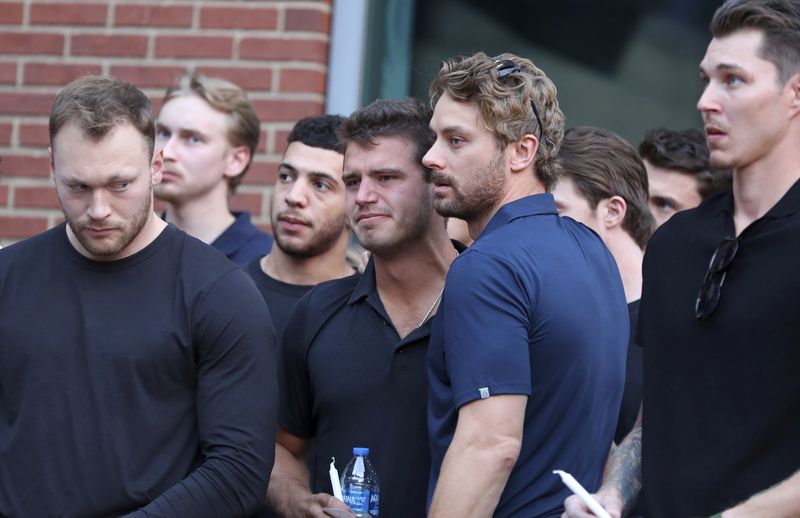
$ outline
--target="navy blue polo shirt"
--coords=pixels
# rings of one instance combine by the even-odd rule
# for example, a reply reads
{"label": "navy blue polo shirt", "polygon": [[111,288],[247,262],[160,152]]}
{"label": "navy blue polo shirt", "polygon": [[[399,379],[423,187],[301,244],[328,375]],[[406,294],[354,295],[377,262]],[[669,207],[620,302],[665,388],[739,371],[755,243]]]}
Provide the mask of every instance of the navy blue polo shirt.
{"label": "navy blue polo shirt", "polygon": [[623,387],[629,331],[628,313],[621,280],[614,259],[595,232],[569,218],[559,217],[551,193],[526,197],[507,204],[498,211],[472,246],[454,261],[448,274],[441,306],[433,322],[429,350],[429,426],[432,454],[429,500],[433,493],[444,456],[453,438],[460,406],[477,399],[502,394],[522,394],[528,396],[520,454],[496,508],[495,517],[520,517],[559,516],[563,500],[571,493],[551,471],[557,468],[572,473],[590,492],[598,489],[616,424]]}
{"label": "navy blue polo shirt", "polygon": [[252,225],[250,212],[234,212],[235,221],[210,245],[225,254],[232,261],[242,268],[254,259],[264,256],[272,249],[273,237]]}

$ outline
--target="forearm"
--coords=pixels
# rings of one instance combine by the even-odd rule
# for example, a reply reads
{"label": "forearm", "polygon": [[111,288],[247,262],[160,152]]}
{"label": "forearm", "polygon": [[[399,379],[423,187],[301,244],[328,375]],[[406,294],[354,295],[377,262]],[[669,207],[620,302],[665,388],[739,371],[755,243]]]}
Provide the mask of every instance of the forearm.
{"label": "forearm", "polygon": [[475,518],[492,516],[514,465],[519,451],[519,442],[515,440],[502,441],[490,446],[471,444],[454,439],[445,456],[429,512],[429,518],[458,517]]}
{"label": "forearm", "polygon": [[642,486],[641,475],[641,447],[642,427],[637,424],[620,445],[616,448],[611,456],[609,474],[598,493],[615,493],[622,503],[622,509],[626,512],[630,511],[635,504]]}
{"label": "forearm", "polygon": [[293,506],[292,502],[307,498],[312,495],[309,485],[309,473],[302,460],[296,457],[286,448],[277,442],[275,450],[275,462],[266,496],[266,502],[282,516],[289,516]]}
{"label": "forearm", "polygon": [[742,518],[756,516],[800,517],[800,471],[796,471],[792,476],[780,483],[768,489],[753,496],[746,501],[722,513],[723,518]]}

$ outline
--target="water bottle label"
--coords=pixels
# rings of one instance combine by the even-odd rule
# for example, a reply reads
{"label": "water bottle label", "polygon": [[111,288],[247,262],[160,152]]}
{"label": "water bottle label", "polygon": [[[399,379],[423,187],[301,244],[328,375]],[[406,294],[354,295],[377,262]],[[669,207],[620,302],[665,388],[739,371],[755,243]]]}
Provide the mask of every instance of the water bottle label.
{"label": "water bottle label", "polygon": [[370,491],[349,485],[343,490],[343,502],[349,506],[355,513],[368,513],[370,506]]}
{"label": "water bottle label", "polygon": [[369,506],[369,514],[373,517],[379,517],[379,492],[375,491],[370,495]]}

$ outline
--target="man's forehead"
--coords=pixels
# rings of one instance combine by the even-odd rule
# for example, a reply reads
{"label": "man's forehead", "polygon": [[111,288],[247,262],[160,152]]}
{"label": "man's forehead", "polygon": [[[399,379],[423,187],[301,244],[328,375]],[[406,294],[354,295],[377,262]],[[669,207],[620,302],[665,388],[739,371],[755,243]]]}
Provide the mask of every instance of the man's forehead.
{"label": "man's forehead", "polygon": [[711,73],[717,70],[749,68],[757,61],[769,62],[759,55],[763,39],[763,32],[755,29],[745,29],[723,36],[713,38],[708,46],[704,57],[700,65],[701,70],[707,73]]}
{"label": "man's forehead", "polygon": [[436,131],[466,131],[484,127],[485,125],[478,104],[472,101],[461,101],[454,99],[448,94],[444,93],[436,104],[430,126]]}
{"label": "man's forehead", "polygon": [[344,161],[345,171],[350,171],[355,168],[363,168],[367,171],[357,171],[362,173],[370,170],[389,169],[395,169],[401,166],[405,167],[412,162],[414,154],[413,143],[405,137],[399,136],[382,136],[374,139],[372,143],[366,143],[350,142],[345,150]]}

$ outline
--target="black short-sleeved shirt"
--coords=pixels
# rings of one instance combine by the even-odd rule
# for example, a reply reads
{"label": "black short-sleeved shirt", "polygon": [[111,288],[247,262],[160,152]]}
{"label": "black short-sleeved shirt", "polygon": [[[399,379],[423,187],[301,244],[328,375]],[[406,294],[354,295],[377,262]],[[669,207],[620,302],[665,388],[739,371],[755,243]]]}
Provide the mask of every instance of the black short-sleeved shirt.
{"label": "black short-sleeved shirt", "polygon": [[250,212],[233,212],[235,220],[225,231],[212,242],[211,246],[222,252],[233,262],[242,267],[254,259],[269,253],[273,244],[273,237],[261,231],[252,224]]}
{"label": "black short-sleeved shirt", "polygon": [[277,336],[282,337],[288,320],[297,302],[311,289],[314,285],[298,285],[282,282],[268,275],[261,269],[260,263],[261,257],[247,264],[244,269],[253,279],[268,307]]}
{"label": "black short-sleeved shirt", "polygon": [[676,214],[656,232],[648,245],[643,268],[644,279],[639,328],[645,367],[642,461],[644,502],[654,517],[708,516],[723,510],[789,477],[800,468],[800,376],[796,373],[800,360],[800,206],[800,181],[765,215],[739,234],[739,250],[728,269],[717,308],[706,320],[695,319],[695,303],[713,252],[725,237],[734,236],[732,194],[718,194],[692,210]]}
{"label": "black short-sleeved shirt", "polygon": [[636,421],[641,406],[643,385],[643,354],[641,346],[635,340],[638,323],[640,300],[636,300],[628,304],[630,327],[630,336],[627,354],[625,377],[625,383],[614,441],[618,446],[631,430]]}
{"label": "black short-sleeved shirt", "polygon": [[313,441],[310,480],[311,491],[331,493],[329,465],[333,456],[340,474],[352,456],[352,447],[370,447],[370,458],[380,478],[380,506],[382,518],[411,518],[424,516],[430,457],[426,424],[427,382],[426,356],[430,330],[430,320],[401,339],[386,313],[376,288],[374,264],[370,261],[363,275],[321,283],[312,289],[298,304],[286,328],[280,372],[280,425],[290,433]]}

